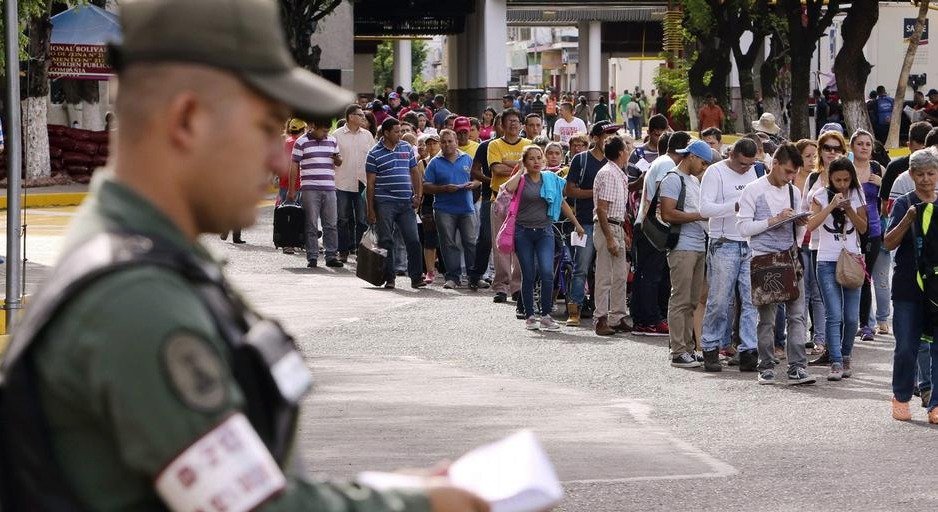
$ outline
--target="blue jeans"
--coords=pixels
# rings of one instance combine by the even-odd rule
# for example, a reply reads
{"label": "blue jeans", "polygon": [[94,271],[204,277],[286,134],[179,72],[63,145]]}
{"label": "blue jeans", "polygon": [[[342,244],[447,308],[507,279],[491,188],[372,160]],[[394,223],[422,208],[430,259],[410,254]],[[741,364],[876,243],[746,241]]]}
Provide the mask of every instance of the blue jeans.
{"label": "blue jeans", "polygon": [[892,265],[892,253],[882,248],[873,267],[872,274],[876,306],[875,319],[872,311],[868,319],[860,319],[866,321],[868,325],[872,326],[875,322],[886,322],[889,318],[890,314],[891,296],[891,279],[890,272]]}
{"label": "blue jeans", "polygon": [[[892,386],[895,398],[901,402],[907,402],[911,400],[916,382],[916,372],[923,370],[930,372],[929,384],[932,389],[936,389],[934,380],[938,375],[938,343],[927,344],[920,341],[923,327],[924,306],[921,302],[905,301],[893,301],[893,328],[896,344],[894,349]],[[930,353],[930,365],[923,369],[919,368],[920,352],[920,345],[926,345]],[[938,393],[933,393],[931,400],[928,405],[929,410],[938,405]],[[920,388],[928,388],[920,385]]]}
{"label": "blue jeans", "polygon": [[804,279],[805,281],[805,317],[811,319],[813,330],[813,334],[812,341],[819,344],[825,344],[826,332],[826,315],[825,308],[818,285],[816,267],[816,261],[817,251],[812,251],[804,244],[802,252],[802,261],[805,271]]}
{"label": "blue jeans", "polygon": [[396,228],[399,232],[406,248],[407,260],[407,270],[409,277],[413,280],[421,278],[422,264],[422,251],[417,228],[416,218],[410,200],[392,201],[377,201],[375,205],[377,221],[378,245],[388,251],[385,272],[386,280],[394,283],[395,271],[394,233]]}
{"label": "blue jeans", "polygon": [[574,267],[570,288],[569,301],[578,305],[582,306],[585,296],[585,290],[587,279],[589,269],[592,263],[595,252],[593,241],[594,224],[583,224],[587,239],[585,247],[571,246],[572,256]]}
{"label": "blue jeans", "polygon": [[832,362],[837,363],[842,363],[844,357],[851,357],[854,340],[858,327],[859,313],[860,289],[846,289],[836,282],[836,262],[819,261],[817,265],[817,278],[827,314],[826,337],[826,346]]}
{"label": "blue jeans", "polygon": [[337,216],[338,244],[340,252],[355,252],[367,227],[367,219],[365,213],[365,203],[360,193],[337,190]]}
{"label": "blue jeans", "polygon": [[[434,216],[445,266],[445,279],[460,283],[460,256],[464,257],[465,265],[471,282],[479,279],[473,268],[476,247],[475,236],[476,230],[474,213],[458,214],[450,214],[434,209]],[[462,245],[462,250],[457,243],[457,232]]]}
{"label": "blue jeans", "polygon": [[751,300],[751,288],[750,265],[752,254],[747,243],[729,240],[717,240],[710,243],[707,260],[707,276],[709,288],[702,329],[701,345],[704,351],[718,350],[726,339],[726,333],[732,329],[734,306],[737,288],[740,296],[740,318],[739,333],[741,341],[739,349],[745,351],[757,351],[757,338],[758,312]]}
{"label": "blue jeans", "polygon": [[535,277],[539,278],[541,285],[541,297],[540,312],[541,316],[549,315],[553,307],[553,276],[554,232],[551,225],[544,228],[527,228],[517,224],[515,235],[515,252],[520,265],[522,278],[521,295],[526,319],[535,315],[534,302],[534,295]]}
{"label": "blue jeans", "polygon": [[628,127],[632,134],[634,139],[638,141],[641,137],[642,119],[641,117],[630,117],[628,121]]}

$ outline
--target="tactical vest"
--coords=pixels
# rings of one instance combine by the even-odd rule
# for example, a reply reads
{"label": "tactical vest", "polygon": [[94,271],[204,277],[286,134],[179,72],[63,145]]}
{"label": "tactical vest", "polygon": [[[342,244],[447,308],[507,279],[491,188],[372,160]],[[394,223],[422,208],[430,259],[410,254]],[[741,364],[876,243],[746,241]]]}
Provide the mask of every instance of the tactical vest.
{"label": "tactical vest", "polygon": [[251,310],[229,286],[218,267],[208,264],[168,242],[137,233],[112,232],[99,235],[74,250],[63,259],[33,301],[18,325],[0,367],[0,509],[4,511],[75,511],[84,509],[71,490],[56,459],[47,419],[42,409],[33,356],[37,340],[60,311],[90,285],[105,276],[145,265],[165,268],[180,275],[191,284],[210,313],[214,323],[231,352],[233,364],[231,373],[245,396],[245,414],[279,465],[283,467],[290,450],[298,414],[298,405],[311,386],[311,381],[293,340],[276,322],[263,318]]}

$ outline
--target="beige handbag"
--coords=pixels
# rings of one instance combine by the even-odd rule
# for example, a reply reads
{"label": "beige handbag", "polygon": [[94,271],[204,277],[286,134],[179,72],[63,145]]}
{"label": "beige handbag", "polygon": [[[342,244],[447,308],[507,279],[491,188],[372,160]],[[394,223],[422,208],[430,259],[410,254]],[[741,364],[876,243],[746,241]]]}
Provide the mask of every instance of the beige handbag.
{"label": "beige handbag", "polygon": [[836,264],[836,282],[844,288],[851,289],[856,289],[862,287],[868,275],[865,266],[865,261],[862,254],[854,254],[847,250],[845,240],[844,245],[841,251]]}

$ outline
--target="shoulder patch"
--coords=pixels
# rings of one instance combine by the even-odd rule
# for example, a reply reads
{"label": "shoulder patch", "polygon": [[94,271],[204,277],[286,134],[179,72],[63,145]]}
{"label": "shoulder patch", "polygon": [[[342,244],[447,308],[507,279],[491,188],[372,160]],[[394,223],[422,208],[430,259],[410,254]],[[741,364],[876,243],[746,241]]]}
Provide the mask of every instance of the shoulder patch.
{"label": "shoulder patch", "polygon": [[213,412],[222,408],[227,401],[228,395],[225,366],[221,356],[205,339],[191,332],[179,331],[170,335],[164,343],[162,353],[163,365],[173,389],[184,404],[192,409],[203,412]]}

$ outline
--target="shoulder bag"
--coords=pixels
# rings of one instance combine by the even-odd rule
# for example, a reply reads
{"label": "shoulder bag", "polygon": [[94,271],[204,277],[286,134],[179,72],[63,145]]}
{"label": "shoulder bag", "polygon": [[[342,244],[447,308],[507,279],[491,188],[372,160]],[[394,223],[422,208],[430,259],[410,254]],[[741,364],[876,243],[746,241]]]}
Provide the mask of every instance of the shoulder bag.
{"label": "shoulder bag", "polygon": [[[788,302],[798,299],[800,295],[798,284],[803,275],[803,268],[801,264],[800,251],[797,240],[796,225],[792,223],[793,244],[788,250],[752,257],[750,267],[752,295],[752,301],[755,306]],[[794,210],[794,197],[793,186],[789,184],[790,205]]]}
{"label": "shoulder bag", "polygon": [[[496,245],[498,251],[508,254],[514,252],[514,238],[516,227],[516,220],[521,198],[525,184],[525,177],[521,176],[518,187],[512,196],[505,220],[502,224],[497,234]],[[503,186],[499,192],[499,196],[508,193],[507,188]]]}
{"label": "shoulder bag", "polygon": [[661,184],[669,175],[673,174],[677,175],[681,180],[681,190],[677,202],[676,209],[683,210],[685,202],[686,186],[683,177],[674,172],[668,172],[659,183],[658,187],[650,203],[645,218],[640,225],[641,231],[649,242],[659,251],[663,252],[673,248],[677,245],[680,235],[681,225],[677,224],[669,224],[662,222],[656,214],[659,205]]}
{"label": "shoulder bag", "polygon": [[868,275],[865,266],[865,261],[862,254],[854,254],[847,250],[845,238],[846,225],[842,227],[841,234],[845,236],[842,242],[843,246],[836,262],[836,267],[835,278],[837,283],[844,288],[849,289],[856,289],[862,287]]}

